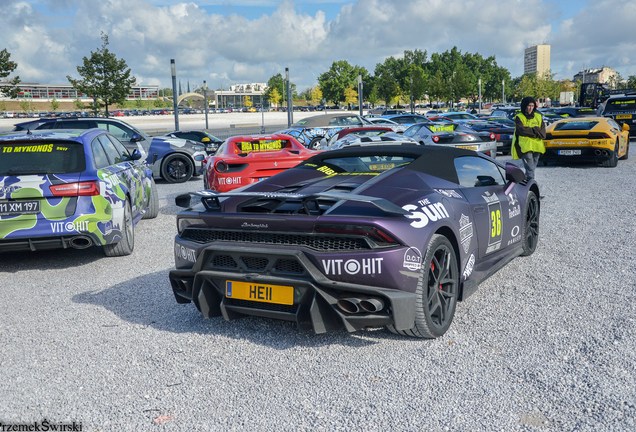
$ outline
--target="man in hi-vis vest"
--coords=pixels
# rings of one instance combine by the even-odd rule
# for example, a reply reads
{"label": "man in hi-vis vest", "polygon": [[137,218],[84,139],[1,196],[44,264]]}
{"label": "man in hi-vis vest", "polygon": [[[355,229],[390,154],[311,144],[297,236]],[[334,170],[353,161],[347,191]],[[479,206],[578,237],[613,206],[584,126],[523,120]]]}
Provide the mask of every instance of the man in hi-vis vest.
{"label": "man in hi-vis vest", "polygon": [[536,111],[536,102],[534,98],[530,97],[524,97],[521,102],[521,112],[515,116],[515,130],[513,138],[512,153],[512,159],[522,159],[525,168],[527,180],[534,179],[534,173],[541,154],[545,153],[544,140],[546,136],[545,126],[542,115]]}

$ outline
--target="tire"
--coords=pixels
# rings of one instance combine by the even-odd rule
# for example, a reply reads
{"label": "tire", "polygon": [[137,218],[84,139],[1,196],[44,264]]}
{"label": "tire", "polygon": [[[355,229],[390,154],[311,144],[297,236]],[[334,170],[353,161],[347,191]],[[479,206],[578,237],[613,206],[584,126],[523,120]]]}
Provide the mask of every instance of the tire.
{"label": "tire", "polygon": [[163,179],[170,183],[182,183],[190,180],[194,173],[194,165],[191,159],[186,155],[178,153],[173,153],[164,158],[161,170],[161,174]]}
{"label": "tire", "polygon": [[156,218],[159,212],[159,200],[157,188],[154,179],[151,179],[151,193],[148,205],[144,214],[142,218],[145,219],[151,219]]}
{"label": "tire", "polygon": [[308,148],[313,150],[317,148],[315,147],[319,144],[323,137],[313,137],[308,146]]}
{"label": "tire", "polygon": [[392,326],[387,326],[390,331],[400,335],[424,338],[436,338],[445,334],[452,322],[456,307],[459,288],[459,279],[457,258],[453,246],[447,238],[441,235],[435,234],[429,243],[421,271],[416,291],[416,306],[415,326],[409,330],[397,330]]}
{"label": "tire", "polygon": [[603,162],[603,166],[613,168],[617,166],[618,162],[618,147],[619,145],[618,140],[615,145],[614,151],[612,153],[609,159]]}
{"label": "tire", "polygon": [[110,257],[125,256],[129,255],[133,252],[134,246],[134,230],[133,217],[130,203],[127,199],[124,206],[124,215],[123,228],[121,232],[122,239],[117,243],[104,245],[103,247],[105,255]]}
{"label": "tire", "polygon": [[540,209],[538,200],[536,194],[531,191],[528,194],[526,205],[524,222],[522,234],[522,243],[523,251],[522,256],[528,256],[533,254],[537,246],[539,238],[539,223]]}

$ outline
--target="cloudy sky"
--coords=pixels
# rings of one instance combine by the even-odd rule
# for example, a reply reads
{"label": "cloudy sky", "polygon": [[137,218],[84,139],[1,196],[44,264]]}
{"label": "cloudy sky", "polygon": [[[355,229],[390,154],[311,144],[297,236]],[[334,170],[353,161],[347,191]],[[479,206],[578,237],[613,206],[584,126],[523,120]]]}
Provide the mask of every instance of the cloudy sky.
{"label": "cloudy sky", "polygon": [[365,67],[372,73],[376,65],[389,56],[400,56],[404,51],[417,49],[440,53],[456,46],[460,51],[492,56],[515,77],[523,74],[523,54],[526,47],[540,43],[550,43],[552,71],[557,79],[570,78],[583,68],[613,67],[624,77],[636,74],[636,2],[626,0],[232,0],[0,0],[0,50],[6,48],[19,66],[15,72],[23,81],[45,84],[67,84],[67,74],[78,78],[76,67],[101,45],[100,31],[109,35],[109,49],[127,62],[139,84],[171,87],[170,59],[176,59],[178,81],[195,89],[205,79],[210,88],[219,89],[237,83],[264,82],[289,66],[291,79],[301,91],[317,84],[318,76],[339,60]]}

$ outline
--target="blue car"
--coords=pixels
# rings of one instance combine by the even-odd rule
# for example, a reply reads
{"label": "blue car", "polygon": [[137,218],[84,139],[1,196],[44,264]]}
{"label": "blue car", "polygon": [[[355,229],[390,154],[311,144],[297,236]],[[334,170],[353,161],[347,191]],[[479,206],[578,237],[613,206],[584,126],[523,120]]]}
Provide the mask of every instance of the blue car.
{"label": "blue car", "polygon": [[159,209],[158,196],[151,169],[143,159],[141,151],[137,148],[131,152],[115,137],[102,129],[45,131],[13,132],[0,134],[0,251],[33,251],[43,249],[68,248],[82,249],[94,246],[102,247],[106,256],[122,256],[131,254],[134,248],[135,226],[140,220],[157,217]]}
{"label": "blue car", "polygon": [[20,131],[50,129],[83,129],[98,128],[106,130],[118,139],[131,151],[139,148],[152,168],[154,178],[163,179],[170,183],[180,183],[188,181],[194,176],[201,175],[203,167],[203,161],[207,154],[204,144],[172,136],[166,136],[150,137],[127,123],[113,118],[44,118],[21,123],[15,125],[14,131]]}

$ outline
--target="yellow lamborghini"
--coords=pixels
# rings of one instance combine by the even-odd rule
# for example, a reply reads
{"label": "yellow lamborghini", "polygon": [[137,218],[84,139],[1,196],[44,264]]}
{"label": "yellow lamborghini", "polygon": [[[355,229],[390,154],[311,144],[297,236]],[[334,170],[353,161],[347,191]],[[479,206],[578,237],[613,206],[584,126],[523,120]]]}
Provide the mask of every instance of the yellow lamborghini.
{"label": "yellow lamborghini", "polygon": [[566,161],[581,160],[593,162],[606,167],[616,167],[619,159],[627,159],[629,151],[629,125],[620,125],[610,117],[578,117],[576,118],[567,118],[557,121],[547,127],[545,143],[546,151],[541,159],[544,165],[551,161]]}

